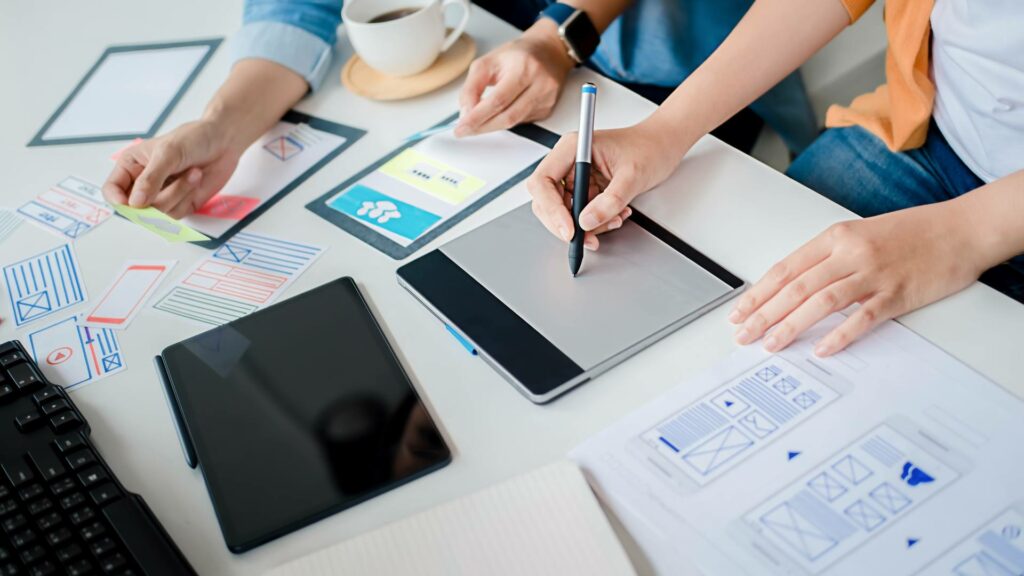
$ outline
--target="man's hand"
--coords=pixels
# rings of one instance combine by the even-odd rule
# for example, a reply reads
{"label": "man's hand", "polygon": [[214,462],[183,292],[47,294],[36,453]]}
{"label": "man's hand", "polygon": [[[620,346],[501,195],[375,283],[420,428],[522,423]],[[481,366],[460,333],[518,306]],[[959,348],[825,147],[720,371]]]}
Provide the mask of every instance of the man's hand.
{"label": "man's hand", "polygon": [[[503,45],[473,62],[459,98],[460,120],[455,129],[456,136],[465,136],[510,128],[521,123],[545,118],[550,114],[556,104],[566,77],[575,64],[557,34],[557,26],[551,20],[543,19],[537,22],[518,39]],[[488,87],[492,88],[484,98],[484,90]]]}
{"label": "man's hand", "polygon": [[123,152],[102,188],[108,202],[136,207],[153,206],[173,218],[180,218],[194,212],[222,188],[231,176],[243,151],[231,146],[223,130],[214,122],[202,120],[182,125],[166,135],[134,145]]}
{"label": "man's hand", "polygon": [[749,344],[767,333],[764,343],[765,350],[774,352],[786,347],[800,334],[831,313],[843,310],[855,303],[861,304],[845,321],[817,343],[814,352],[819,356],[826,356],[841,350],[880,323],[940,299],[964,288],[977,279],[986,266],[963,214],[950,201],[895,212],[862,220],[837,223],[772,267],[765,276],[741,297],[728,319],[739,326],[736,336],[737,343]]}

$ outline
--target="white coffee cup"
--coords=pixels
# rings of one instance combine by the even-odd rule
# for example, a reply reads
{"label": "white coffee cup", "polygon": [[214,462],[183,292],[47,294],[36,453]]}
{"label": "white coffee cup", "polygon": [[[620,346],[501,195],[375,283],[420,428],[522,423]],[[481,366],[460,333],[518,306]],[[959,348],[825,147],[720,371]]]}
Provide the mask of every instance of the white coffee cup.
{"label": "white coffee cup", "polygon": [[[468,0],[346,0],[342,12],[342,17],[347,34],[357,54],[371,67],[386,74],[397,76],[406,76],[418,73],[430,67],[440,54],[451,47],[463,32],[468,22],[470,7]],[[456,28],[446,35],[444,12],[450,5],[459,5],[464,12]],[[391,20],[372,22],[376,18],[402,9],[414,9],[415,11]]]}

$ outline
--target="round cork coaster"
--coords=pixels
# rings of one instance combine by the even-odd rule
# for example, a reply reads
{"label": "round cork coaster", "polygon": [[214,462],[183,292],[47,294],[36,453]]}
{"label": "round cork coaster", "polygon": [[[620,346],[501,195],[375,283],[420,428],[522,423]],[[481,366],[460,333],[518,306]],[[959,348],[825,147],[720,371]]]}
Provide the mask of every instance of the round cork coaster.
{"label": "round cork coaster", "polygon": [[358,55],[353,55],[341,70],[341,80],[344,86],[352,92],[370,99],[383,101],[400,100],[422,95],[435,90],[458,78],[470,65],[476,54],[476,44],[469,35],[463,34],[450,49],[440,55],[436,61],[427,69],[415,75],[401,77],[388,75],[377,71],[368,66]]}

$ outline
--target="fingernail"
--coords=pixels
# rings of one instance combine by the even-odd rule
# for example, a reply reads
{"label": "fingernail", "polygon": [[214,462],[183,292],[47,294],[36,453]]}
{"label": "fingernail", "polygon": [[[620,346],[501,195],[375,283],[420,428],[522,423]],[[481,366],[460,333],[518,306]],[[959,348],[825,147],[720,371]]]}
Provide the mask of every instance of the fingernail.
{"label": "fingernail", "polygon": [[466,127],[460,124],[454,128],[453,134],[457,137],[462,137],[466,135],[468,131]]}
{"label": "fingernail", "polygon": [[592,214],[587,213],[580,216],[580,226],[586,230],[590,230],[596,228],[600,223],[596,217]]}
{"label": "fingernail", "polygon": [[823,342],[819,342],[814,349],[814,354],[819,357],[824,357],[830,355],[832,351],[831,346]]}
{"label": "fingernail", "polygon": [[460,119],[466,116],[469,112],[469,107],[467,106],[462,106],[464,107],[460,107],[459,113],[459,117]]}
{"label": "fingernail", "polygon": [[631,216],[633,212],[633,210],[629,207],[628,206],[625,210],[625,215],[627,218]]}
{"label": "fingernail", "polygon": [[737,324],[741,321],[742,315],[738,307],[733,309],[730,313],[728,317],[728,321],[733,324]]}
{"label": "fingernail", "polygon": [[769,334],[764,341],[764,349],[770,352],[775,352],[778,348],[780,344],[779,339],[773,334]]}
{"label": "fingernail", "polygon": [[559,234],[562,239],[567,242],[571,240],[571,234],[567,228],[563,226],[558,227]]}
{"label": "fingernail", "polygon": [[618,229],[622,226],[622,222],[620,219],[616,219],[616,220],[609,224],[608,229],[610,230],[614,230]]}
{"label": "fingernail", "polygon": [[737,343],[742,344],[747,344],[751,339],[751,333],[749,329],[743,326],[735,335],[735,339]]}
{"label": "fingernail", "polygon": [[592,251],[597,249],[598,243],[596,239],[585,239],[584,244],[585,248]]}
{"label": "fingernail", "polygon": [[198,184],[202,178],[202,174],[201,170],[197,169],[193,169],[189,171],[187,180],[189,184],[194,186]]}

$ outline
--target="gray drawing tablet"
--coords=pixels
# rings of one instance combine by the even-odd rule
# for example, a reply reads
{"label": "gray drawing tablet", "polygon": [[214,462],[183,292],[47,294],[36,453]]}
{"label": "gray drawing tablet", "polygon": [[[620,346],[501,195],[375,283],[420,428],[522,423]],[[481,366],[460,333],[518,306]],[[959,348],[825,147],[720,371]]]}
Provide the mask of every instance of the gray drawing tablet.
{"label": "gray drawing tablet", "polygon": [[618,231],[603,236],[600,251],[587,253],[581,273],[574,279],[568,272],[566,245],[550,235],[525,205],[478,228],[399,269],[399,280],[473,349],[534,402],[544,402],[593,377],[696,318],[741,291],[744,282],[639,212]]}

